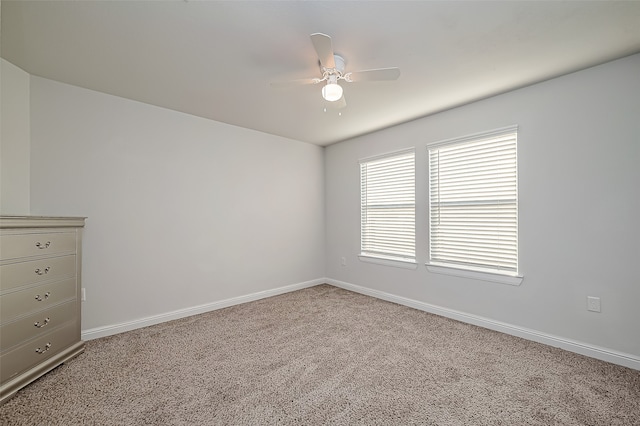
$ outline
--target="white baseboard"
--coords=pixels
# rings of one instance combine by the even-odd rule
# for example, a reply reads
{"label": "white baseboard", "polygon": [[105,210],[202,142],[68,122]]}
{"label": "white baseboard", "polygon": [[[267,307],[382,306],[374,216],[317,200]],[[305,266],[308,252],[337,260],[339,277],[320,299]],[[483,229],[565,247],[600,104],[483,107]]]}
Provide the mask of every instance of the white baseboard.
{"label": "white baseboard", "polygon": [[434,314],[537,342],[634,369],[640,370],[640,357],[560,337],[471,314],[442,307],[341,281],[329,278],[320,278],[304,282],[223,300],[122,323],[83,330],[81,336],[83,340],[90,340],[190,316],[249,302],[326,283],[341,288]]}
{"label": "white baseboard", "polygon": [[380,291],[333,279],[327,278],[323,281],[334,286],[420,310],[500,332],[566,350],[583,355],[634,369],[640,370],[640,357],[576,341],[521,327],[458,311],[422,302]]}
{"label": "white baseboard", "polygon": [[121,323],[84,330],[82,330],[81,336],[82,340],[89,340],[112,335],[148,326],[203,313],[236,305],[294,291],[326,283],[326,279],[321,278],[313,280],[263,291],[205,304],[152,316]]}

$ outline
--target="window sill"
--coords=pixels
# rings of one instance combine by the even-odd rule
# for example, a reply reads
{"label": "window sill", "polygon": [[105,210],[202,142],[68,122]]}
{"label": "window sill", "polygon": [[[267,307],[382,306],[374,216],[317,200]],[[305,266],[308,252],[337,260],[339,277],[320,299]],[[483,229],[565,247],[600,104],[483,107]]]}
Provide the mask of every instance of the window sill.
{"label": "window sill", "polygon": [[426,264],[427,269],[429,272],[448,275],[485,281],[517,286],[521,284],[523,280],[523,276],[514,276],[495,273],[477,271],[432,264]]}
{"label": "window sill", "polygon": [[390,266],[405,269],[417,269],[417,264],[415,261],[405,260],[392,259],[390,258],[376,257],[369,255],[360,254],[358,256],[360,260],[364,262],[382,265],[386,266]]}

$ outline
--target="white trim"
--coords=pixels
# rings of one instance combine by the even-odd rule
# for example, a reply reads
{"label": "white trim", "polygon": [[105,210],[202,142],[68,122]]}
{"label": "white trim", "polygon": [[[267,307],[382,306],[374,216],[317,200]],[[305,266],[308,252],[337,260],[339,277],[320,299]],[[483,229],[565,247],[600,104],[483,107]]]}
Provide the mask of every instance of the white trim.
{"label": "white trim", "polygon": [[519,275],[512,276],[496,273],[462,269],[428,263],[424,264],[429,272],[466,278],[504,284],[519,286],[523,280],[523,276]]}
{"label": "white trim", "polygon": [[362,254],[394,260],[402,260],[415,258],[415,184],[415,149],[407,150],[360,162],[360,249]]}
{"label": "white trim", "polygon": [[369,157],[361,158],[358,161],[359,164],[370,162],[383,159],[389,157],[398,156],[411,153],[416,154],[416,147],[411,147],[407,148],[375,155]]}
{"label": "white trim", "polygon": [[516,124],[492,130],[468,135],[460,137],[450,138],[450,139],[428,142],[426,146],[430,149],[439,147],[444,146],[455,143],[459,143],[494,137],[495,136],[500,136],[506,133],[517,133],[518,129],[518,125]]}
{"label": "white trim", "polygon": [[[456,268],[488,271],[509,268],[513,276],[518,274],[518,229],[517,125],[476,134],[427,144],[429,163],[429,263]],[[475,264],[484,266],[480,268],[464,266]],[[462,236],[468,233],[468,238]]]}
{"label": "white trim", "polygon": [[81,336],[82,340],[91,340],[141,328],[169,321],[199,314],[232,306],[274,296],[322,284],[326,283],[325,278],[321,278],[295,284],[245,295],[192,307],[134,320],[116,324],[98,327],[86,330],[82,330]]}
{"label": "white trim", "polygon": [[640,357],[633,355],[569,339],[506,323],[426,303],[380,291],[333,279],[326,277],[325,282],[334,286],[409,307],[482,327],[562,349],[583,355],[630,368],[640,371]]}
{"label": "white trim", "polygon": [[82,331],[82,340],[89,340],[112,335],[172,320],[199,314],[306,288],[326,283],[330,285],[434,314],[541,343],[637,370],[640,370],[640,357],[633,355],[564,338],[471,314],[442,307],[345,282],[329,278],[317,279],[211,303],[122,323],[90,329]]}
{"label": "white trim", "polygon": [[361,261],[368,263],[378,264],[380,265],[389,266],[406,269],[417,269],[417,263],[414,261],[377,257],[370,255],[360,254],[358,256]]}

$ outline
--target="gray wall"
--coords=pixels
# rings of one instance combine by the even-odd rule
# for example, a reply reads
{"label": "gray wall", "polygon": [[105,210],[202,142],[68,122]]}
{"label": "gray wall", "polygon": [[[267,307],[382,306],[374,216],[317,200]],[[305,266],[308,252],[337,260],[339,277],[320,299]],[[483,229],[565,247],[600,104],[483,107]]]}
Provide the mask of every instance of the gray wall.
{"label": "gray wall", "polygon": [[31,214],[88,216],[84,239],[83,284],[88,299],[83,305],[83,330],[107,327],[317,279],[324,276],[323,151],[320,147],[204,119],[32,76],[31,83]]}
{"label": "gray wall", "polygon": [[30,211],[30,118],[29,105],[30,75],[9,62],[0,58],[0,173],[0,215],[28,215]]}
{"label": "gray wall", "polygon": [[[328,147],[325,152],[326,206],[326,275],[337,282],[403,298],[481,319],[480,323],[500,323],[528,332],[528,337],[540,333],[610,351],[629,355],[640,363],[640,308],[640,288],[637,270],[640,252],[640,54],[548,81]],[[519,262],[524,279],[520,287],[430,273],[424,265],[428,258],[427,143],[494,129],[518,124],[519,210]],[[357,257],[359,250],[359,186],[358,159],[409,147],[416,147],[417,251],[418,269],[408,270],[361,262]],[[601,297],[602,313],[587,312],[586,296]],[[346,267],[339,264],[343,255],[347,260]]]}

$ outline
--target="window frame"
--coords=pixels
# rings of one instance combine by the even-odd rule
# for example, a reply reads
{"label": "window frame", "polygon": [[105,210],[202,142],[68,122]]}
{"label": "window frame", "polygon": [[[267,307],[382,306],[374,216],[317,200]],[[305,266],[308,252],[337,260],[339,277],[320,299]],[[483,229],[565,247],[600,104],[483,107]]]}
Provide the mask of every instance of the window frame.
{"label": "window frame", "polygon": [[[360,250],[358,256],[361,261],[371,263],[408,269],[417,269],[416,254],[416,152],[414,147],[409,148],[369,157],[363,158],[358,161],[359,165],[360,179]],[[369,188],[371,180],[370,172],[363,170],[363,166],[378,163],[396,158],[408,156],[406,155],[411,155],[411,179],[412,201],[409,203],[402,203],[397,205],[398,208],[412,208],[411,216],[412,222],[412,233],[411,237],[412,241],[412,255],[372,250],[370,245],[366,242],[367,238],[366,225],[366,219],[374,208],[366,209],[367,202],[364,191]],[[395,199],[397,197],[391,194],[390,198],[386,198],[385,202],[389,203],[391,199]],[[366,184],[363,179],[367,172],[367,179]],[[401,244],[404,250],[407,246]],[[393,239],[393,234],[389,238]],[[400,169],[395,168],[396,172]],[[367,234],[371,237],[371,233]]]}
{"label": "window frame", "polygon": [[[426,266],[430,272],[514,285],[519,285],[523,279],[519,269],[519,238],[518,219],[519,215],[518,170],[517,148],[518,144],[518,126],[514,125],[485,132],[434,142],[427,144],[428,165],[428,259]],[[515,210],[515,264],[515,270],[507,270],[486,264],[458,261],[451,261],[451,259],[434,259],[434,239],[432,233],[435,228],[433,224],[434,212],[432,188],[432,151],[438,151],[456,146],[461,147],[468,146],[488,140],[501,138],[513,134],[513,149],[515,156],[513,168],[514,201],[505,203],[503,205],[512,205]],[[477,206],[478,198],[469,197],[469,199],[454,203],[467,214],[469,209],[473,206]],[[501,204],[497,203],[486,202],[486,205]],[[468,241],[464,241],[460,246],[468,245]],[[440,169],[438,169],[438,179],[440,179]],[[448,204],[437,204],[438,209],[443,205]],[[489,249],[495,251],[495,246]]]}

